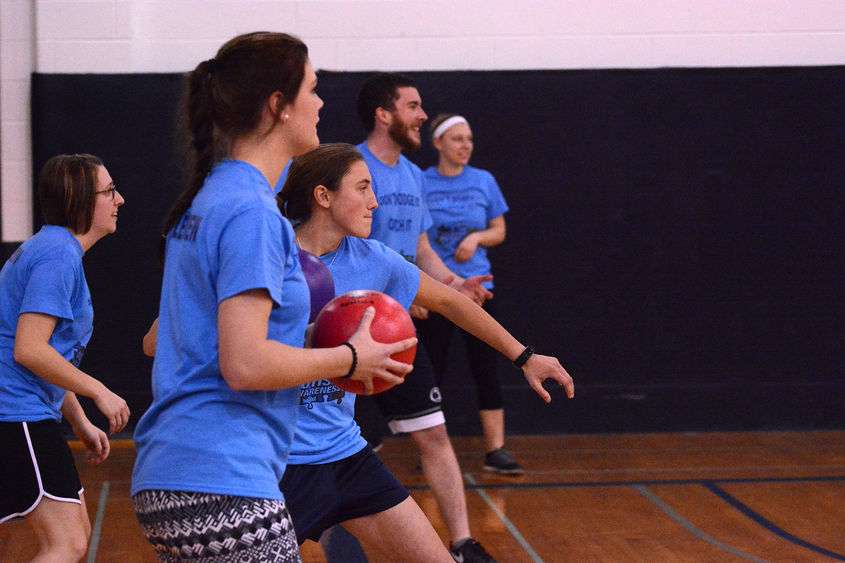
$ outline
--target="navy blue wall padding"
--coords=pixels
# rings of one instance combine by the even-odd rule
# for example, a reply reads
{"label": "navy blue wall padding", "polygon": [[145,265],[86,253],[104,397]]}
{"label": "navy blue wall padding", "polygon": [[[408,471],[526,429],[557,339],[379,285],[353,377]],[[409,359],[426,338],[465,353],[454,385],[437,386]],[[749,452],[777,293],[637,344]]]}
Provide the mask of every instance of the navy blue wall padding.
{"label": "navy blue wall padding", "polygon": [[[409,73],[418,81],[424,108],[432,118],[439,112],[459,112],[469,119],[477,142],[472,164],[495,174],[510,205],[507,242],[492,251],[502,324],[541,352],[556,355],[577,381],[577,399],[568,402],[560,391],[546,407],[523,382],[519,373],[502,360],[509,432],[700,430],[845,427],[845,382],[845,234],[843,186],[845,182],[845,67],[833,67]],[[88,151],[102,156],[127,203],[120,213],[118,233],[101,241],[84,259],[98,322],[83,367],[130,401],[136,418],[150,401],[150,361],[141,355],[140,339],[157,312],[159,270],[153,256],[163,216],[180,189],[174,135],[181,75],[35,75],[32,83],[35,169],[55,153]],[[319,125],[321,140],[359,142],[365,138],[354,109],[358,87],[368,73],[319,73],[318,92],[326,102]],[[444,390],[447,419],[454,434],[479,431],[472,390],[459,353],[453,353],[455,367]],[[424,168],[436,161],[428,140],[422,150],[408,156]]]}

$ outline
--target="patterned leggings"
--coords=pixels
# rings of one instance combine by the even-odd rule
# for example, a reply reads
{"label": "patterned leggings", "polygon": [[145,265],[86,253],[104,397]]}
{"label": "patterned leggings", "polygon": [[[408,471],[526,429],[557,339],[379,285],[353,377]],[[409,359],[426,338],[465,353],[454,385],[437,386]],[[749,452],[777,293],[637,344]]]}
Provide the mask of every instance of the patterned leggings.
{"label": "patterned leggings", "polygon": [[144,490],[133,496],[134,507],[145,536],[153,546],[160,562],[189,561],[199,563],[257,563],[261,562],[302,563],[291,518],[283,501],[178,491]]}

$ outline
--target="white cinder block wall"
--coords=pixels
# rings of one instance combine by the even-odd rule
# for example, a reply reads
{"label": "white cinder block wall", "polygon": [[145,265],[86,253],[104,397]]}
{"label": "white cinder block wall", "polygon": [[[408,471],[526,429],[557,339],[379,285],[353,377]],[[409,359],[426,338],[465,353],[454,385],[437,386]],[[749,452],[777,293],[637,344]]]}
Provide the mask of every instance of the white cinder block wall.
{"label": "white cinder block wall", "polygon": [[845,64],[845,0],[215,0],[0,0],[0,157],[3,242],[21,241],[31,236],[31,163],[29,101],[29,73],[130,73],[186,71],[213,55],[222,42],[239,33],[260,29],[286,31],[300,36],[308,45],[315,68],[335,70],[471,70],[835,65]]}

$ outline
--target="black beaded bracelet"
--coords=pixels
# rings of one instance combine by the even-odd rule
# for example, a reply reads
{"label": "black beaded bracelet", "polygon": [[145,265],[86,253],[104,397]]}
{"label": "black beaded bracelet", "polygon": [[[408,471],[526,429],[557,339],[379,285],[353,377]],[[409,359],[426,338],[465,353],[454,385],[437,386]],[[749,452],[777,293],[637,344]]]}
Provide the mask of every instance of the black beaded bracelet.
{"label": "black beaded bracelet", "polygon": [[514,366],[521,369],[525,364],[530,357],[534,354],[535,350],[533,345],[528,345],[520,355],[515,359],[512,362]]}
{"label": "black beaded bracelet", "polygon": [[343,379],[349,379],[354,373],[357,367],[357,354],[355,349],[353,345],[347,341],[342,343],[341,346],[347,346],[351,350],[352,354],[352,363],[350,369],[346,375],[341,377]]}

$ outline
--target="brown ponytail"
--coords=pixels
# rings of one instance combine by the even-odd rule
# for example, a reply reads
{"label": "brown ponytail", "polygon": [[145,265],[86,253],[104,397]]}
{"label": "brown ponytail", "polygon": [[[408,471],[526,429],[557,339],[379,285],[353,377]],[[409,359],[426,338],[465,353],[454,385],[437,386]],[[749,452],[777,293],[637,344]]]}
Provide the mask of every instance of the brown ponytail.
{"label": "brown ponytail", "polygon": [[183,146],[190,168],[186,187],[179,196],[165,219],[158,255],[163,263],[166,235],[174,227],[189,208],[214,165],[226,157],[234,140],[252,133],[258,125],[263,104],[274,92],[281,92],[284,104],[293,103],[304,77],[308,48],[297,38],[283,33],[255,32],[235,37],[222,46],[214,58],[200,63],[187,77],[180,112],[180,126]]}

